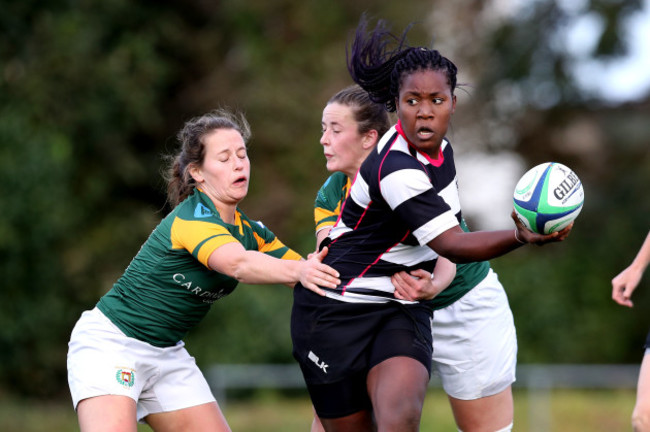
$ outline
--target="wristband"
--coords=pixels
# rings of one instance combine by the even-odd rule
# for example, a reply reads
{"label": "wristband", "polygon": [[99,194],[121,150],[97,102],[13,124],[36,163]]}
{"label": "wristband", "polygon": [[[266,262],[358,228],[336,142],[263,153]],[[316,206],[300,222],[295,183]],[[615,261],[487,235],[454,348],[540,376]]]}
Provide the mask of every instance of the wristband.
{"label": "wristband", "polygon": [[516,229],[514,229],[514,235],[517,242],[523,245],[524,244],[526,244],[527,243],[519,239],[518,234],[517,235],[518,230]]}

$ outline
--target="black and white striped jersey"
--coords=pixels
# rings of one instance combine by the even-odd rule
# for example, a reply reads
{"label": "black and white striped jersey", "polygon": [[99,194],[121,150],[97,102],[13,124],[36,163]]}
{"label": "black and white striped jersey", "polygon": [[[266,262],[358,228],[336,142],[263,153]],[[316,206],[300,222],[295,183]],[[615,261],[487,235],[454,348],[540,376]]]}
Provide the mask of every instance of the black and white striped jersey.
{"label": "black and white striped jersey", "polygon": [[340,271],[342,284],[334,290],[328,290],[327,296],[349,302],[373,302],[400,301],[393,296],[394,288],[390,280],[391,275],[399,271],[409,271],[420,268],[430,271],[434,268],[437,255],[426,243],[443,232],[459,224],[461,216],[456,174],[452,148],[447,139],[443,140],[438,158],[434,159],[420,152],[405,139],[399,123],[388,131],[362,165],[351,187],[349,195],[345,201],[339,218],[329,235],[329,253],[323,261]]}

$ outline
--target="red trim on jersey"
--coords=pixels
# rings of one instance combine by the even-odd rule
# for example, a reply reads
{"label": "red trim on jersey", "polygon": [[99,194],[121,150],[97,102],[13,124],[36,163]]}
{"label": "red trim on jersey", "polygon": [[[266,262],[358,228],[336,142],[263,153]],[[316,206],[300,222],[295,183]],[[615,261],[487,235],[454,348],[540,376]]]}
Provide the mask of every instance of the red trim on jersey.
{"label": "red trim on jersey", "polygon": [[[397,140],[393,140],[390,144],[389,147],[381,161],[380,164],[377,175],[378,175],[377,182],[380,192],[381,194],[381,175],[383,164],[385,160],[391,151],[393,144],[394,146]],[[398,125],[399,127],[399,123],[398,121]],[[399,128],[398,131],[399,133]]]}
{"label": "red trim on jersey", "polygon": [[444,155],[440,147],[438,157],[434,159],[427,154],[418,149],[415,145],[410,142],[404,133],[401,123],[399,119],[396,125],[396,129],[400,136],[404,138],[410,147],[411,147],[419,153],[426,159],[435,167],[440,167],[444,162]]}
{"label": "red trim on jersey", "polygon": [[378,255],[375,261],[374,261],[365,268],[358,276],[353,278],[344,286],[342,290],[341,295],[344,295],[347,288],[352,282],[358,278],[363,277],[364,274],[375,264],[380,260],[383,255],[397,245],[403,242],[410,233],[410,229],[409,231],[408,229],[404,237],[398,242],[393,245],[385,251],[385,252]]}

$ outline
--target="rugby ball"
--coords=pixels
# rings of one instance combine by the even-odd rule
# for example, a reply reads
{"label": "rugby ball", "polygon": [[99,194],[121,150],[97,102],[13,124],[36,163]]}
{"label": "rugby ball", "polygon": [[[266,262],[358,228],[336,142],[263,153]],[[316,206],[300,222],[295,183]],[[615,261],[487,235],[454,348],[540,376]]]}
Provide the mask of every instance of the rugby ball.
{"label": "rugby ball", "polygon": [[576,174],[566,166],[555,162],[547,162],[536,166],[525,173],[520,179],[516,185],[514,193],[514,208],[518,218],[527,228],[534,232],[542,234],[549,234],[563,229],[576,219],[582,209],[584,201],[584,193],[582,183]]}

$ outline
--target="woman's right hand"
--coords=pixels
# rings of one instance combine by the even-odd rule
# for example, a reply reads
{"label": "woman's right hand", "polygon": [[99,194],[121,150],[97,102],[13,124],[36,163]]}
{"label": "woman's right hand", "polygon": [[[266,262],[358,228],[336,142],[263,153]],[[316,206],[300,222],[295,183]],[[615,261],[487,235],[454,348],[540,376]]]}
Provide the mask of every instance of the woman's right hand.
{"label": "woman's right hand", "polygon": [[335,289],[341,283],[338,271],[328,265],[321,263],[328,252],[328,248],[325,247],[320,251],[309,255],[307,260],[301,261],[302,266],[300,270],[300,283],[306,288],[324,297],[325,293],[320,287]]}
{"label": "woman's right hand", "polygon": [[517,240],[523,243],[532,243],[540,246],[551,242],[557,242],[565,240],[569,235],[575,222],[571,222],[568,226],[561,230],[547,235],[535,233],[524,226],[517,216],[516,212],[513,209],[511,216],[515,223],[516,227],[515,236]]}

